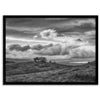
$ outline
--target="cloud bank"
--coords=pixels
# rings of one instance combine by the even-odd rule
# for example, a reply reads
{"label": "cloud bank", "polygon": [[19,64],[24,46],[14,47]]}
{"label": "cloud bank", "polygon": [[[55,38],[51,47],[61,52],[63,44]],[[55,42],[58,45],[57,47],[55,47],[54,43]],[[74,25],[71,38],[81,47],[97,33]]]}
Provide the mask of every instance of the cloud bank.
{"label": "cloud bank", "polygon": [[9,46],[9,50],[11,51],[15,50],[16,51],[23,51],[21,52],[26,51],[30,49],[30,46],[29,45],[23,46],[22,46],[18,44],[14,44]]}
{"label": "cloud bank", "polygon": [[63,55],[66,59],[69,58],[83,58],[81,57],[86,58],[91,57],[95,57],[95,46],[89,45],[84,43],[81,45],[75,44],[67,45],[67,43],[62,43],[58,44],[51,44],[45,45],[39,44],[32,46],[27,45],[23,46],[21,46],[17,44],[11,45],[8,47],[10,55],[12,54],[10,53],[12,53],[14,57],[14,53],[18,58],[18,56],[21,57],[21,56],[24,57],[29,57],[29,58],[33,57],[33,59],[36,55],[39,56],[45,56],[49,57],[58,56],[63,57]]}

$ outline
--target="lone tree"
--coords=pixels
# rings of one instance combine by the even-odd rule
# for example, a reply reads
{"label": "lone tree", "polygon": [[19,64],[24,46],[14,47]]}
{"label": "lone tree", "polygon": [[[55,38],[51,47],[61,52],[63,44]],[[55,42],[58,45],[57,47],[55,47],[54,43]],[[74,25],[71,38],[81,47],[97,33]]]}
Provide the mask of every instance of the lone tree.
{"label": "lone tree", "polygon": [[34,57],[34,62],[38,63],[42,62],[40,63],[46,63],[47,61],[48,60],[44,57],[36,57],[35,59]]}

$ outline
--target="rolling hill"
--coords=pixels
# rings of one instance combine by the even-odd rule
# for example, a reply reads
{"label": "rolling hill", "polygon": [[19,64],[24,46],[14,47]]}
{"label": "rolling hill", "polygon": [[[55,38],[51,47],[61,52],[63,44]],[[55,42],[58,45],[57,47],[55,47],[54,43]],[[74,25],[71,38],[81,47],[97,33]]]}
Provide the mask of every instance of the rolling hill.
{"label": "rolling hill", "polygon": [[20,61],[22,60],[17,61],[16,59],[7,59],[6,62],[6,82],[81,82],[85,83],[83,82],[88,82],[92,83],[96,81],[96,73],[95,69],[96,71],[95,60],[94,62],[90,62],[86,64],[73,66],[72,65],[68,65],[58,64],[54,62],[38,63],[33,62],[35,61],[24,60]]}

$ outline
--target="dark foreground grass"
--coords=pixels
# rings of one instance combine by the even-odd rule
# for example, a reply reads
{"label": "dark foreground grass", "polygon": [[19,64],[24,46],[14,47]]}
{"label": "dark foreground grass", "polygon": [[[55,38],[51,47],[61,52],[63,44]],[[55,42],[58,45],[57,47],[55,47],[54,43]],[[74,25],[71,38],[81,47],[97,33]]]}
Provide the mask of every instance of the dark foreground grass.
{"label": "dark foreground grass", "polygon": [[31,61],[25,62],[17,62],[17,63],[13,61],[13,63],[11,63],[11,61],[6,63],[6,82],[95,82],[95,73],[96,75],[95,70],[95,62],[93,62],[83,65],[76,66],[62,65],[54,63],[47,63],[41,64],[43,63],[38,63],[38,64]]}
{"label": "dark foreground grass", "polygon": [[79,73],[76,74],[69,77],[69,81],[76,82],[95,82],[96,80],[95,81],[95,76],[91,74],[77,74]]}

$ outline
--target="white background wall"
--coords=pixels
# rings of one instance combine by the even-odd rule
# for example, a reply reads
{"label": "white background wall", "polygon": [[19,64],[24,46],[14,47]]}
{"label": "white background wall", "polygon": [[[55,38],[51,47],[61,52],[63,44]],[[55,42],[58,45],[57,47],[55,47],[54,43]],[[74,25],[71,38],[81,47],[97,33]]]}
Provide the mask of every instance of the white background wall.
{"label": "white background wall", "polygon": [[50,14],[57,15],[55,14],[62,15],[99,15],[100,13],[100,0],[61,0],[0,0],[0,100],[99,100],[100,98],[100,86],[91,86],[93,85],[87,86],[69,86],[71,85],[63,86],[3,86],[2,83],[2,72],[3,68],[2,63],[2,36],[3,32],[2,27],[2,16],[5,15],[43,15],[43,14],[46,15]]}

